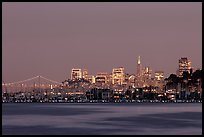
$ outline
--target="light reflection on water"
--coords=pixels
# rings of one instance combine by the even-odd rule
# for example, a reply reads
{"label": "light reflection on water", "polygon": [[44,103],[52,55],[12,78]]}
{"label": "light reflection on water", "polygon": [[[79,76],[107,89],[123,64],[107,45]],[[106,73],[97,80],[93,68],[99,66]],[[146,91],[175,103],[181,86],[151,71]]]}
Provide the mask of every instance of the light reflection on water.
{"label": "light reflection on water", "polygon": [[167,104],[157,103],[149,104],[151,103],[137,104],[68,104],[64,103],[48,104],[31,104],[2,104],[2,133],[5,134],[38,134],[36,135],[45,134],[49,135],[56,134],[80,134],[84,135],[101,134],[167,134],[202,134],[202,103],[173,103]]}

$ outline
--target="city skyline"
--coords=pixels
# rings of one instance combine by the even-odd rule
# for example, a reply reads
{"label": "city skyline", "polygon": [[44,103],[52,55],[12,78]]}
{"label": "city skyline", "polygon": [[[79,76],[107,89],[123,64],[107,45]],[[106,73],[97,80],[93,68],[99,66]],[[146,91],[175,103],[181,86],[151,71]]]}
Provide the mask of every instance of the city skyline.
{"label": "city skyline", "polygon": [[149,66],[154,72],[159,70],[164,71],[166,77],[172,73],[176,73],[178,67],[178,60],[182,57],[186,57],[191,60],[193,69],[202,68],[202,20],[202,7],[201,3],[8,3],[4,2],[2,8],[3,13],[2,22],[3,33],[2,52],[2,68],[3,80],[6,82],[12,82],[22,80],[37,75],[41,75],[57,81],[62,81],[70,77],[70,72],[72,68],[86,68],[90,74],[94,75],[98,72],[111,72],[113,68],[121,66],[125,68],[125,72],[132,74],[136,74],[137,62],[137,57],[141,56],[141,64],[144,66]]}
{"label": "city skyline", "polygon": [[[158,80],[156,79],[161,80],[160,78],[161,76],[164,81],[164,78],[167,78],[171,75],[165,76],[165,72],[161,70],[156,70],[152,72],[152,68],[149,66],[142,66],[141,59],[139,55],[138,57],[136,71],[136,73],[130,73],[126,71],[125,72],[125,67],[120,66],[113,68],[112,67],[112,72],[109,72],[101,71],[94,74],[89,72],[87,68],[72,68],[71,71],[70,76],[69,76],[65,79],[61,81],[54,81],[54,83],[58,83],[58,84],[67,80],[75,80],[84,79],[89,81],[92,83],[91,81],[95,81],[97,78],[105,75],[109,77],[113,78],[115,74],[115,72],[118,73],[118,72],[123,74],[118,77],[118,78],[115,79],[121,79],[121,76],[125,78],[125,77],[128,78],[134,77],[135,81],[136,79],[141,80],[140,78],[144,78]],[[183,72],[186,71],[190,74],[198,70],[202,70],[200,68],[196,69],[192,66],[191,65],[192,62],[186,57],[181,57],[179,60],[179,64],[178,62],[179,67],[176,72],[177,73],[170,73],[179,76],[177,77],[181,77],[183,76]],[[21,81],[29,81],[29,79],[33,79],[37,77],[44,77],[39,75],[34,77],[18,81],[9,82],[5,82],[3,79],[3,84],[12,84],[17,83]],[[50,79],[45,78],[45,79],[50,80]],[[122,84],[123,82],[121,81],[120,83]],[[51,81],[53,81],[52,79]],[[114,83],[113,81],[112,83]]]}

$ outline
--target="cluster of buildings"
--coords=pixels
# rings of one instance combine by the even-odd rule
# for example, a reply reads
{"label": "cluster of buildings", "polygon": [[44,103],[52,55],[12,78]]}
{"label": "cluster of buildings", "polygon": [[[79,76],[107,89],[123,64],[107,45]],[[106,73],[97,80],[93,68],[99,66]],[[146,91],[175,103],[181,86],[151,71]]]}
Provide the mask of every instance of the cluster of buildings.
{"label": "cluster of buildings", "polygon": [[[137,87],[139,88],[151,86],[158,87],[159,87],[161,90],[164,83],[164,72],[162,71],[155,71],[154,73],[154,77],[152,77],[152,72],[151,68],[147,66],[143,67],[142,66],[140,56],[139,56],[137,61],[137,65],[136,74],[129,74],[125,72],[125,68],[123,67],[113,68],[111,73],[105,72],[100,72],[95,75],[89,75],[87,69],[75,68],[74,67],[71,71],[71,80],[75,81],[80,79],[84,79],[88,81],[98,87]],[[69,83],[64,82],[65,85]]]}
{"label": "cluster of buildings", "polygon": [[[127,74],[124,67],[113,68],[111,73],[107,73],[109,72],[100,72],[95,75],[89,75],[88,70],[86,69],[77,68],[73,68],[71,71],[71,82],[75,81],[80,83],[77,90],[83,92],[90,91],[95,88],[96,89],[109,89],[113,90],[113,93],[115,93],[123,95],[129,90],[133,91],[137,89],[137,90],[141,90],[146,93],[155,93],[160,94],[166,96],[166,94],[170,96],[171,96],[174,100],[177,93],[180,94],[185,90],[185,94],[192,92],[189,90],[194,88],[193,94],[195,90],[200,91],[201,91],[201,84],[199,84],[199,88],[195,87],[195,84],[190,86],[185,86],[184,90],[182,84],[183,72],[187,72],[192,75],[193,71],[193,69],[191,65],[191,61],[186,57],[183,57],[178,60],[178,68],[176,74],[175,74],[178,79],[180,79],[176,85],[177,86],[173,86],[170,84],[171,80],[164,76],[164,71],[159,70],[153,72],[151,68],[148,66],[142,66],[140,55],[137,60],[136,73],[134,74]],[[70,85],[69,80],[64,82],[63,81],[63,86],[71,89],[76,91],[76,87],[77,86]],[[88,88],[82,88],[80,87],[85,87],[84,83],[79,82],[81,79],[85,80],[91,84],[91,86],[85,86]],[[193,82],[191,82],[191,78],[188,78],[188,83]]]}
{"label": "cluster of buildings", "polygon": [[[165,79],[164,75],[164,71],[159,70],[154,72],[154,77],[152,77],[153,75],[151,68],[148,66],[142,67],[140,56],[139,56],[137,61],[136,74],[130,74],[126,73],[124,67],[113,68],[112,71],[112,73],[104,72],[100,72],[95,75],[89,75],[87,69],[75,68],[74,67],[71,71],[71,80],[76,81],[74,80],[84,79],[88,81],[92,84],[95,84],[99,86],[109,85],[114,86],[126,86],[126,85],[134,87],[143,88],[141,87],[156,86],[162,88],[164,84],[164,79]],[[185,57],[180,59],[179,58],[179,63],[177,72],[177,76],[182,77],[183,72],[186,71],[190,73],[194,70],[192,69],[191,65],[191,61]]]}
{"label": "cluster of buildings", "polygon": [[[3,98],[3,102],[62,102],[101,101],[109,102],[122,101],[135,101],[133,100],[142,101],[149,101],[153,100],[162,101],[166,100],[170,101],[185,100],[201,100],[202,96],[202,89],[201,70],[193,71],[190,60],[185,57],[179,59],[178,64],[178,69],[176,74],[172,74],[168,77],[164,78],[164,72],[160,70],[153,73],[149,66],[142,67],[140,55],[137,61],[136,74],[130,74],[126,73],[124,67],[113,68],[111,73],[105,72],[100,72],[95,75],[90,75],[87,69],[75,68],[71,69],[71,78],[62,82],[62,84],[54,87],[42,89],[42,86],[36,87],[34,89],[27,92],[19,91],[21,92],[9,93],[5,92],[2,96]],[[188,74],[184,76],[184,72]]]}

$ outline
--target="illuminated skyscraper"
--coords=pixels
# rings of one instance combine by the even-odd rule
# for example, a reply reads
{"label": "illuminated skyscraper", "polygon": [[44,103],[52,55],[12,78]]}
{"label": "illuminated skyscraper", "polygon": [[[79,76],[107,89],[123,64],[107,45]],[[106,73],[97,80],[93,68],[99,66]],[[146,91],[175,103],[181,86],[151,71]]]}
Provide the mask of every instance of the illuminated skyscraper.
{"label": "illuminated skyscraper", "polygon": [[142,74],[141,70],[142,71],[141,63],[140,56],[138,58],[137,64],[137,68],[136,75],[137,77],[141,77]]}
{"label": "illuminated skyscraper", "polygon": [[142,87],[143,86],[142,77],[142,67],[140,57],[139,55],[137,62],[136,76],[136,82],[135,80],[136,84],[136,87]]}
{"label": "illuminated skyscraper", "polygon": [[77,79],[81,79],[82,77],[82,70],[77,68],[73,68],[71,72],[71,79],[73,80]]}
{"label": "illuminated skyscraper", "polygon": [[112,84],[116,84],[121,85],[123,84],[125,78],[124,69],[123,67],[118,67],[120,68],[113,68],[112,73]]}
{"label": "illuminated skyscraper", "polygon": [[85,69],[83,71],[82,77],[87,80],[88,80],[88,71],[89,70]]}
{"label": "illuminated skyscraper", "polygon": [[151,71],[150,67],[144,67],[143,74],[144,78],[147,79],[151,79],[151,73],[152,69]]}
{"label": "illuminated skyscraper", "polygon": [[179,77],[181,77],[184,71],[188,71],[190,74],[191,65],[191,61],[186,58],[188,57],[184,57],[184,58],[179,59],[179,68],[178,73]]}
{"label": "illuminated skyscraper", "polygon": [[151,75],[152,69],[151,71],[150,67],[144,67],[142,72],[142,76],[143,86],[150,86],[151,84]]}

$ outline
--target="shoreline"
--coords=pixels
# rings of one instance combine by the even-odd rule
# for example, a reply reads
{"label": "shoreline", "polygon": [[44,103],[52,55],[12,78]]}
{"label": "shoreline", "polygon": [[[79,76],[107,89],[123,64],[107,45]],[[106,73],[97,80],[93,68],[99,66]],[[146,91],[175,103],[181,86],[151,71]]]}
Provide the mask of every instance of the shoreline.
{"label": "shoreline", "polygon": [[202,103],[202,99],[200,102],[200,100],[196,101],[182,101],[178,100],[180,101],[134,101],[130,102],[132,101],[127,102],[121,101],[113,101],[109,102],[95,101],[83,101],[79,102],[75,101],[71,102],[63,102],[59,101],[49,102],[42,102],[44,101],[38,102],[26,102],[24,101],[20,102],[22,101],[16,102],[3,102],[2,100],[2,105],[3,103],[5,104],[14,103],[12,104],[25,103],[29,104],[27,103],[33,104],[31,103],[36,104],[36,103],[38,104],[42,103],[53,104],[61,103],[66,104],[64,103],[71,104],[81,104],[79,103],[84,104],[88,103],[91,104],[143,104],[147,103],[151,104],[160,103]]}

